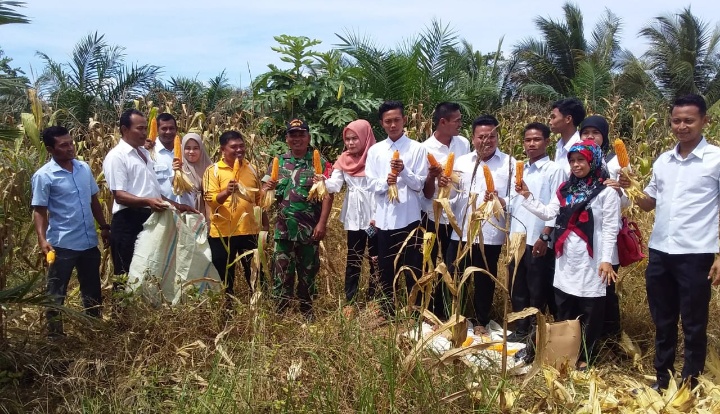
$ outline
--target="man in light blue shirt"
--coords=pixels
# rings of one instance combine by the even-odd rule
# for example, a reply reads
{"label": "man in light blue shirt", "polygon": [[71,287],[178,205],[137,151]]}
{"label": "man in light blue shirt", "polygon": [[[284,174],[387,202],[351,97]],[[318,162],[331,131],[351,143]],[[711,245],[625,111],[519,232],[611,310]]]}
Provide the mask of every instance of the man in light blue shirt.
{"label": "man in light blue shirt", "polygon": [[[97,195],[98,187],[88,165],[84,162],[76,160],[74,142],[67,129],[59,126],[53,126],[44,130],[42,136],[47,150],[53,158],[40,168],[32,177],[32,194],[33,218],[41,252],[46,255],[51,251],[55,251],[55,260],[49,264],[47,291],[58,306],[63,304],[72,270],[76,267],[84,307],[88,315],[100,317],[101,291],[99,270],[100,258],[95,221],[99,224],[104,245],[108,245],[110,227],[105,220]],[[59,313],[55,310],[48,310],[46,315],[48,320],[48,332],[51,337],[64,335],[62,323]]]}

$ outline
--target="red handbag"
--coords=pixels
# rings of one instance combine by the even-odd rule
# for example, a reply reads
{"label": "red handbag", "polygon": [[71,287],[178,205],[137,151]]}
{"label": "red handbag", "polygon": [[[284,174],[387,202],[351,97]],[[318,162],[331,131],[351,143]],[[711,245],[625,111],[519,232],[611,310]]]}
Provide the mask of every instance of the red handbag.
{"label": "red handbag", "polygon": [[643,252],[644,246],[642,240],[642,235],[638,227],[636,222],[628,221],[628,217],[622,217],[622,225],[617,238],[617,244],[620,266],[626,267],[641,260],[647,256]]}

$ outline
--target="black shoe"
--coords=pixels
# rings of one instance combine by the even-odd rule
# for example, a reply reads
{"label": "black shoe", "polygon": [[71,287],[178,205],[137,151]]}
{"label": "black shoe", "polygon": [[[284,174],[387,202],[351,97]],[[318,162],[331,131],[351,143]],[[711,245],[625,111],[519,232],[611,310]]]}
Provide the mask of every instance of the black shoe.
{"label": "black shoe", "polygon": [[699,384],[698,380],[694,377],[690,377],[688,378],[683,378],[681,384],[683,384],[687,381],[689,380],[690,381],[689,390],[691,391],[696,388]]}
{"label": "black shoe", "polygon": [[668,383],[664,382],[656,381],[658,382],[653,383],[650,388],[659,393],[661,393],[666,390],[667,390],[668,386]]}

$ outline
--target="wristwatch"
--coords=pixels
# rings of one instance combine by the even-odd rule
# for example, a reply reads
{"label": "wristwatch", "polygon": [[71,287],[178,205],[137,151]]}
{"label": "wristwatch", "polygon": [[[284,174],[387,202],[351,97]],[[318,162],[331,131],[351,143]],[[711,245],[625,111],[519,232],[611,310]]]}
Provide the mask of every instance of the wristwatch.
{"label": "wristwatch", "polygon": [[550,236],[548,234],[542,233],[541,232],[540,239],[541,240],[545,242],[549,242],[550,240]]}

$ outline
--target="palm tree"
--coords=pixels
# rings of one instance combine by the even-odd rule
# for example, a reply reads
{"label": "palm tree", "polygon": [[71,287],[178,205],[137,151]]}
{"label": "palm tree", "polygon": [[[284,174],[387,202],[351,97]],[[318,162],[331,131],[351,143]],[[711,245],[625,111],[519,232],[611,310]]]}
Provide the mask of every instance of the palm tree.
{"label": "palm tree", "polygon": [[25,16],[13,10],[13,8],[24,7],[25,2],[17,1],[12,1],[0,0],[0,25],[16,23],[29,23],[29,19]]}
{"label": "palm tree", "polygon": [[54,107],[66,109],[68,116],[67,122],[73,127],[85,127],[90,117],[110,122],[114,122],[125,107],[131,104],[132,99],[146,93],[151,87],[160,71],[159,67],[154,65],[128,66],[124,65],[124,47],[107,45],[104,36],[95,32],[77,43],[73,52],[71,61],[64,63],[58,63],[42,52],[37,54],[45,61],[45,69],[39,80],[41,91]]}
{"label": "palm tree", "polygon": [[[4,52],[0,48],[0,140],[13,140],[21,136],[20,130],[14,126],[14,122],[20,112],[27,107],[28,103],[25,90],[30,81],[23,74],[21,70],[10,66],[11,59],[4,56]],[[25,24],[30,21],[23,15],[13,10],[13,8],[24,7],[24,2],[0,0],[0,25],[11,24]]]}
{"label": "palm tree", "polygon": [[652,23],[641,29],[639,34],[649,41],[650,47],[643,56],[646,61],[655,81],[664,95],[669,99],[679,95],[697,93],[704,95],[710,104],[720,99],[720,48],[718,44],[720,40],[720,24],[711,29],[709,25],[693,15],[689,7],[676,14],[656,17]]}
{"label": "palm tree", "polygon": [[595,26],[589,39],[585,39],[583,16],[578,6],[566,2],[563,6],[564,16],[563,21],[540,17],[535,18],[535,24],[542,34],[542,39],[527,38],[514,47],[513,56],[517,62],[512,78],[518,93],[525,96],[550,100],[573,95],[584,98],[596,107],[602,106],[602,98],[610,95],[612,90],[612,71],[618,67],[617,56],[620,51],[617,37],[620,31],[621,20],[608,9]]}
{"label": "palm tree", "polygon": [[460,104],[464,113],[473,116],[482,111],[489,111],[499,107],[504,86],[500,50],[487,56],[475,51],[469,43],[459,38],[451,28],[434,19],[423,32],[401,43],[393,49],[380,48],[371,39],[352,33],[337,35],[341,42],[337,48],[348,56],[361,70],[361,77],[366,88],[372,95],[382,99],[393,99],[422,108],[429,113],[437,102],[452,101]]}

